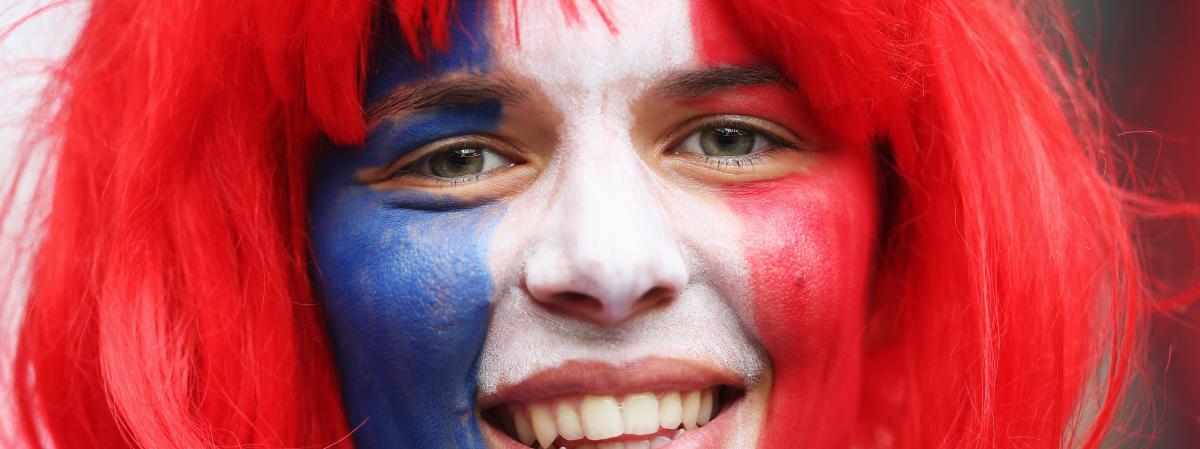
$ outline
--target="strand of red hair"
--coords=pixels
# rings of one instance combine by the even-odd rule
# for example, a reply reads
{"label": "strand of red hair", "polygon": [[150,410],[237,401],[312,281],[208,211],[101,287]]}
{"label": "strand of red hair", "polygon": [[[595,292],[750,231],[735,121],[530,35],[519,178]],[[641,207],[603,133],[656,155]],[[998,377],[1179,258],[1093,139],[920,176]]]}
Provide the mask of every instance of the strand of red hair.
{"label": "strand of red hair", "polygon": [[[317,0],[304,2],[228,1],[211,2],[96,0],[73,50],[56,73],[45,95],[54,115],[45,139],[52,142],[52,183],[34,196],[48,212],[44,222],[27,222],[30,232],[41,231],[41,243],[34,255],[13,370],[19,437],[10,447],[100,448],[349,447],[350,443],[321,314],[308,277],[306,189],[311,156],[325,139],[341,143],[360,142],[366,133],[360,100],[374,4],[366,1]],[[445,47],[449,3],[396,2],[406,35],[440,36],[427,43]]]}

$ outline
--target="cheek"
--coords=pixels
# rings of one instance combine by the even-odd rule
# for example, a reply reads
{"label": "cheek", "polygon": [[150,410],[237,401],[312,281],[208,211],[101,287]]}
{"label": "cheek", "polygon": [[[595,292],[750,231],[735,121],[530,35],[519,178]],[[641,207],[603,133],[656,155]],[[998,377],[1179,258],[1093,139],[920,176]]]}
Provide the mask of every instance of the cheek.
{"label": "cheek", "polygon": [[862,317],[846,314],[856,310],[861,300],[865,270],[867,239],[869,201],[860,201],[858,196],[871,195],[871,191],[850,186],[830,186],[823,180],[806,179],[804,175],[791,175],[783,179],[725,189],[731,209],[742,218],[746,231],[741,240],[751,272],[755,326],[765,346],[788,354],[809,357],[829,347],[825,337]]}
{"label": "cheek", "polygon": [[[353,322],[351,334],[386,336],[404,334],[402,340],[366,339],[361,342],[367,349],[348,348],[380,359],[401,355],[411,359],[413,354],[432,355],[438,348],[411,346],[417,340],[441,341],[450,346],[465,344],[473,327],[489,304],[491,280],[485,265],[487,240],[503,206],[488,206],[457,211],[426,211],[398,209],[370,198],[387,194],[360,191],[338,194],[334,201],[315,201],[313,209],[313,249],[331,319]],[[442,205],[450,203],[451,199],[424,198],[407,200]],[[434,361],[421,361],[426,369],[438,369]]]}
{"label": "cheek", "polygon": [[795,444],[797,435],[804,435],[806,444],[819,448],[843,445],[856,411],[863,324],[863,311],[876,221],[874,176],[867,158],[833,156],[845,160],[824,160],[805,173],[794,174],[782,179],[727,188],[724,192],[732,209],[743,219],[745,231],[741,240],[750,273],[754,330],[772,359],[773,385],[761,447],[784,447]]}
{"label": "cheek", "polygon": [[[403,126],[381,126],[370,135],[363,150],[337,149],[317,164],[311,202],[310,237],[318,280],[338,366],[345,408],[356,447],[363,449],[390,448],[402,443],[407,447],[438,448],[484,448],[475,410],[476,368],[489,323],[493,283],[486,264],[489,239],[505,208],[502,204],[432,195],[411,191],[376,191],[358,181],[359,171],[390,163],[421,144],[449,136],[494,129],[499,113],[499,104],[483,104],[478,108],[456,108],[413,118]],[[449,14],[455,21],[448,31],[453,48],[419,61],[408,53],[396,22],[382,19],[369,71],[364,104],[371,104],[401,84],[416,79],[459,70],[486,72],[490,69],[490,45],[486,38],[489,4],[481,0],[460,0]]]}
{"label": "cheek", "polygon": [[487,329],[493,285],[486,264],[488,240],[505,207],[497,204],[472,208],[435,210],[404,209],[401,204],[450,206],[454,199],[417,198],[421,194],[375,191],[366,186],[328,181],[351,178],[353,164],[321,163],[312,201],[311,234],[314,259],[331,335],[334,342],[346,408],[351,426],[365,423],[355,434],[356,446],[365,449],[390,447],[392,441],[409,441],[420,447],[482,447],[474,412],[475,368]]}

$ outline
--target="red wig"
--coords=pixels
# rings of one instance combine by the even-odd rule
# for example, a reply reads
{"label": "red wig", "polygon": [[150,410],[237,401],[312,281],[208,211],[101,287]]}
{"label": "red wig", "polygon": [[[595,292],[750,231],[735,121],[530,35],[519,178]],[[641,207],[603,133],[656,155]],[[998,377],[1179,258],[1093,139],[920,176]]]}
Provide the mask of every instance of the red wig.
{"label": "red wig", "polygon": [[[306,188],[314,153],[328,143],[360,144],[366,134],[361,99],[377,2],[361,0],[258,1],[96,0],[78,42],[47,93],[55,108],[52,191],[39,195],[48,210],[36,252],[13,371],[20,447],[84,448],[350,447],[319,304],[308,277]],[[726,6],[749,40],[793,78],[826,128],[848,138],[877,140],[890,175],[881,248],[863,350],[866,369],[856,439],[864,448],[1098,448],[1108,432],[1136,359],[1144,280],[1132,239],[1132,198],[1111,179],[1120,165],[1105,134],[1103,109],[1091,92],[1062,11],[1035,1],[752,0]],[[406,41],[417,56],[447,46],[454,0],[393,0]]]}

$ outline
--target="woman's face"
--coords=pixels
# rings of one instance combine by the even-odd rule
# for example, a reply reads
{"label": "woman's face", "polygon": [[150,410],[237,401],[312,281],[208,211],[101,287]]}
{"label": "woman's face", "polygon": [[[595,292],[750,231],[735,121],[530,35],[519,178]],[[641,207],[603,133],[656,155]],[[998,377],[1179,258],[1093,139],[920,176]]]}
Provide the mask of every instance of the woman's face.
{"label": "woman's face", "polygon": [[521,6],[460,3],[452,21],[452,50],[419,63],[407,55],[395,29],[387,27],[374,61],[366,103],[371,130],[364,148],[333,148],[316,164],[311,234],[320,285],[337,356],[347,412],[358,448],[517,448],[522,447],[672,448],[829,447],[845,445],[856,416],[864,306],[876,230],[876,182],[869,146],[837,141],[815,126],[801,92],[754,50],[744,45],[725,7],[704,2],[622,0]]}

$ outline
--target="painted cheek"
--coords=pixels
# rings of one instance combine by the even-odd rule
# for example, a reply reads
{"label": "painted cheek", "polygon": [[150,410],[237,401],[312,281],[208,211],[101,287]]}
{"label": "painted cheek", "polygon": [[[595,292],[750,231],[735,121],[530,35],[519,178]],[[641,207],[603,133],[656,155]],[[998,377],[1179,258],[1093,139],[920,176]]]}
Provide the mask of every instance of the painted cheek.
{"label": "painted cheek", "polygon": [[492,287],[484,262],[490,230],[502,212],[495,206],[452,212],[406,211],[390,209],[366,199],[361,191],[318,197],[313,206],[313,245],[332,337],[335,343],[348,418],[352,425],[364,424],[355,434],[357,448],[391,448],[396,441],[410,442],[416,447],[483,447],[474,412],[474,372],[487,327]]}
{"label": "painted cheek", "polygon": [[[332,148],[315,165],[310,207],[310,238],[318,283],[335,349],[345,408],[356,446],[361,449],[404,447],[441,448],[485,448],[475,410],[476,371],[490,316],[493,283],[486,264],[490,237],[506,206],[497,201],[464,203],[461,199],[400,189],[378,191],[358,178],[362,170],[382,167],[425,143],[449,136],[495,130],[500,116],[499,103],[486,103],[473,107],[444,110],[377,125],[362,148]],[[482,70],[487,64],[486,41],[466,35],[465,29],[483,30],[483,3],[461,2],[452,33],[453,51],[432,56],[427,66],[418,64],[405,54],[394,27],[383,26],[382,39],[373,61],[367,92],[368,104],[403,82],[459,69]]]}
{"label": "painted cheek", "polygon": [[475,448],[484,446],[475,415],[475,370],[488,325],[492,284],[486,261],[491,232],[505,210],[500,202],[469,208],[450,198],[410,192],[376,191],[354,179],[356,149],[336,148],[319,165],[311,206],[311,236],[313,252],[339,368],[345,404],[351,426],[363,425],[354,435],[357,448],[388,448],[401,441],[413,447]]}
{"label": "painted cheek", "polygon": [[[773,361],[773,386],[759,447],[788,447],[803,443],[805,447],[822,448],[844,447],[855,419],[860,371],[862,319],[875,217],[873,185],[866,176],[810,176],[802,172],[781,179],[725,188],[724,193],[731,209],[742,218],[746,231],[741,239],[746,259],[751,269],[753,328]],[[860,167],[862,174],[870,171]]]}
{"label": "painted cheek", "polygon": [[[723,193],[730,208],[743,219],[744,234],[741,240],[751,273],[753,327],[772,360],[773,382],[758,448],[801,446],[820,449],[848,447],[856,418],[861,371],[863,314],[876,222],[876,193],[869,150],[828,149],[810,170],[775,180],[726,187]],[[701,60],[706,66],[749,65],[762,62],[761,52],[751,47],[737,21],[734,1],[698,0],[692,4],[692,20]],[[747,89],[742,94],[729,96],[734,104],[701,105],[705,107],[736,111],[744,107],[752,114],[776,120],[820,142],[802,101],[777,95],[762,96],[760,104],[744,103],[767,91]]]}

